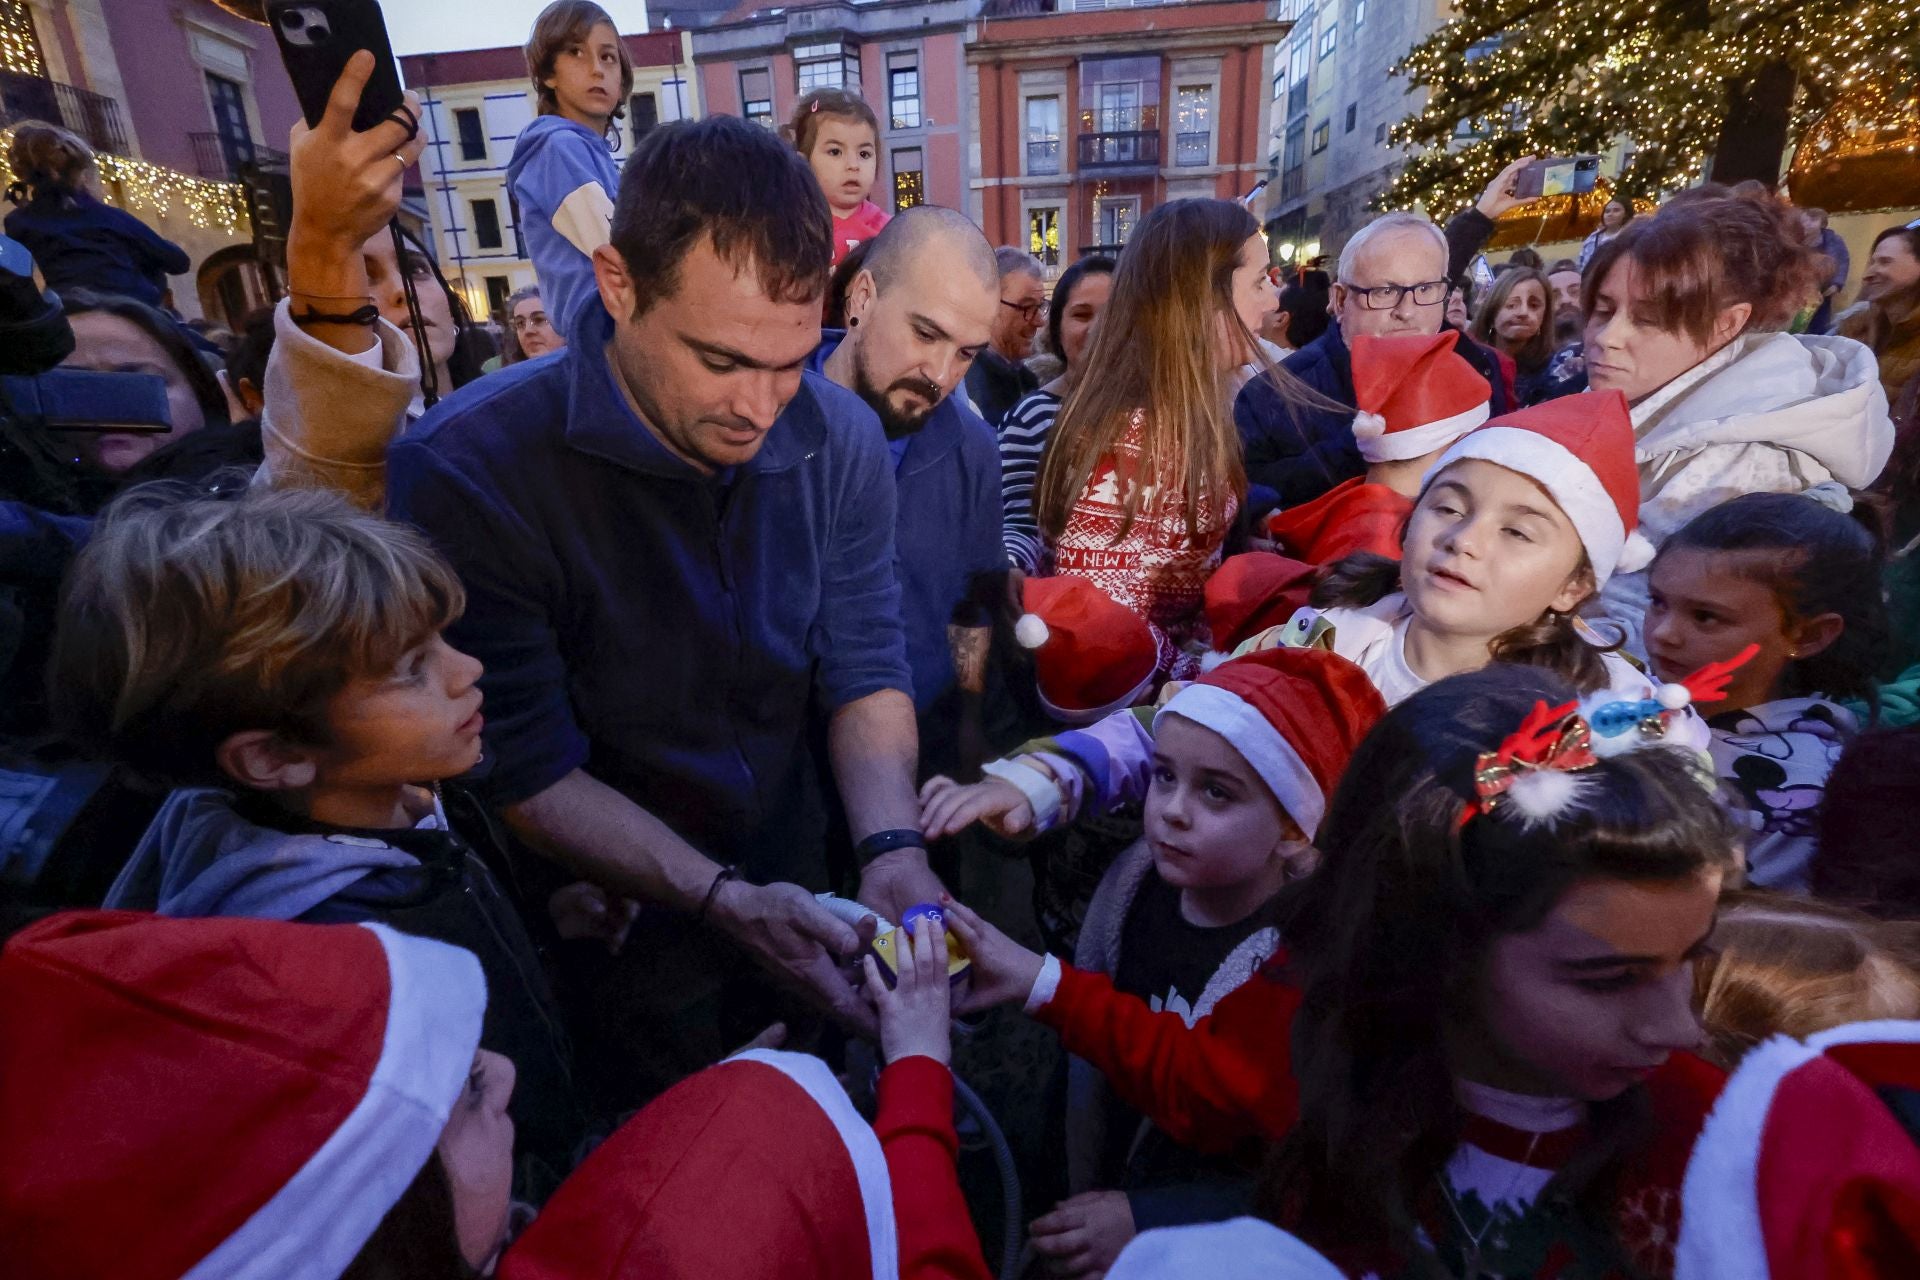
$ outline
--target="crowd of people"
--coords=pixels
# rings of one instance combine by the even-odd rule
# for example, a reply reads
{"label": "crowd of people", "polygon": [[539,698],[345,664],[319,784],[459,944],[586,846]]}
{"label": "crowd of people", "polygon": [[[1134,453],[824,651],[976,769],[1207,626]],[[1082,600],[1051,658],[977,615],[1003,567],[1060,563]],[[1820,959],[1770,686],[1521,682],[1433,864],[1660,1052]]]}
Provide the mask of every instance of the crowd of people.
{"label": "crowd of people", "polygon": [[[537,114],[508,173],[537,277],[484,330],[393,218],[422,137],[416,99],[364,132],[351,126],[373,59],[350,62],[319,125],[294,129],[286,297],[227,336],[191,330],[165,307],[180,252],[99,199],[90,152],[52,125],[16,128],[1,323],[10,362],[151,379],[164,416],[9,411],[0,440],[0,1254],[25,1277],[813,1277],[1889,1277],[1920,1273],[1920,873],[1906,825],[1920,817],[1920,226],[1878,235],[1852,307],[1846,249],[1821,211],[1711,184],[1608,208],[1574,258],[1484,261],[1526,160],[1446,224],[1392,211],[1352,235],[1330,268],[1276,273],[1255,217],[1238,201],[1175,199],[1144,216],[1120,252],[1049,272],[954,209],[875,205],[879,121],[846,89],[807,93],[781,134],[727,115],[652,129],[617,169],[607,143],[634,76],[613,20],[590,0],[555,0],[525,48]],[[1015,1144],[1029,1203],[991,1207],[1017,1247],[982,1249],[983,1194],[964,1174],[953,1042],[1015,1025],[1014,1005],[1064,1048],[1044,1140]],[[959,900],[1026,851],[1043,919]]]}

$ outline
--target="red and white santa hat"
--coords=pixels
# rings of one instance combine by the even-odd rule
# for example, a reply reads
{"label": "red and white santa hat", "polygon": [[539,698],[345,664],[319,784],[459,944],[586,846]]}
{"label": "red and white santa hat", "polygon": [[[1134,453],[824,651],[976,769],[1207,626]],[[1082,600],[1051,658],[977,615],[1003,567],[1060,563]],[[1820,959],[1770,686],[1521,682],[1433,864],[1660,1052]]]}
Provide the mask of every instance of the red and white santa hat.
{"label": "red and white santa hat", "polygon": [[51,917],[15,935],[0,955],[0,1232],[8,1275],[146,1280],[337,1280],[431,1156],[471,1070],[487,997],[479,964],[468,952],[373,925],[314,926],[240,919],[175,920],[125,912],[82,912]]}
{"label": "red and white santa hat", "polygon": [[1372,680],[1354,663],[1322,649],[1273,648],[1225,662],[1178,691],[1155,715],[1156,733],[1167,715],[1178,715],[1219,733],[1244,757],[1309,839],[1318,829],[1332,795],[1355,748],[1387,710]]}
{"label": "red and white santa hat", "polygon": [[1798,1041],[1783,1035],[1752,1049],[1730,1078],[1697,1140],[1685,1174],[1675,1280],[1880,1280],[1920,1276],[1920,1153],[1913,1126],[1920,1121],[1920,1022],[1882,1021],[1847,1025]]}
{"label": "red and white santa hat", "polygon": [[1504,415],[1472,431],[1450,446],[1424,477],[1428,485],[1447,467],[1463,459],[1483,459],[1527,476],[1543,487],[1571,522],[1583,542],[1599,587],[1616,572],[1633,572],[1650,564],[1654,548],[1636,533],[1640,499],[1634,435],[1625,396],[1615,389],[1565,397]]}
{"label": "red and white santa hat", "polygon": [[1430,335],[1356,336],[1349,341],[1357,412],[1352,427],[1361,455],[1369,462],[1404,461],[1439,451],[1488,420],[1490,412],[1490,383],[1457,352],[1458,333],[1446,331]]}
{"label": "red and white santa hat", "polygon": [[1306,603],[1318,567],[1274,552],[1252,551],[1226,557],[1209,577],[1204,587],[1203,606],[1215,650],[1229,654],[1243,642],[1272,627],[1286,623]]}
{"label": "red and white santa hat", "polygon": [[[880,1143],[823,1061],[801,1054],[754,1049],[690,1077],[656,1099],[590,1154],[501,1260],[499,1280],[707,1280],[711,1277],[855,1277],[896,1280],[901,1262],[892,1184]],[[927,1058],[889,1068],[946,1071]]]}
{"label": "red and white santa hat", "polygon": [[1139,701],[1150,689],[1158,664],[1158,645],[1145,619],[1112,599],[1086,578],[1065,575],[1043,578],[1027,577],[1023,587],[1024,612],[1014,627],[1018,644],[1034,653],[1039,698],[1052,716],[1066,723],[1088,723]]}

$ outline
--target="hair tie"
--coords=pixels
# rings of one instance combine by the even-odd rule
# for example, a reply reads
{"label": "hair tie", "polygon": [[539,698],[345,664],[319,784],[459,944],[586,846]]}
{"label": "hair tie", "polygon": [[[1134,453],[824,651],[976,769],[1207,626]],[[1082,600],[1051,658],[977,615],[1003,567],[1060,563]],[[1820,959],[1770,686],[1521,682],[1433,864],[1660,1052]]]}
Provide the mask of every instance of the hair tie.
{"label": "hair tie", "polygon": [[814,114],[819,112],[821,105],[820,101],[817,99],[810,104],[809,113]]}
{"label": "hair tie", "polygon": [[1851,492],[1843,485],[1834,481],[1827,481],[1813,486],[1803,492],[1803,496],[1812,500],[1840,514],[1848,514],[1853,510],[1855,503]]}

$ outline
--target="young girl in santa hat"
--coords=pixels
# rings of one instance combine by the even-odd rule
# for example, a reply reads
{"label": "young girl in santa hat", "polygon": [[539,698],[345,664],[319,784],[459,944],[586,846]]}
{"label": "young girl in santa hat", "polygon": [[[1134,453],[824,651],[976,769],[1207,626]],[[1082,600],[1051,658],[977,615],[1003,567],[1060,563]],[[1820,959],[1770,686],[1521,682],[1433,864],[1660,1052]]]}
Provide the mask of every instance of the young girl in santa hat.
{"label": "young girl in santa hat", "polygon": [[[1312,591],[1318,611],[1302,611],[1284,625],[1241,640],[1240,651],[1271,644],[1310,642],[1330,631],[1332,648],[1366,669],[1390,707],[1439,678],[1479,668],[1494,660],[1552,668],[1587,693],[1607,686],[1637,698],[1650,690],[1646,678],[1576,621],[1576,612],[1622,563],[1639,564],[1649,549],[1633,538],[1638,504],[1631,428],[1623,398],[1609,393],[1550,402],[1490,421],[1451,444],[1428,474],[1402,536],[1399,561],[1361,552],[1334,565]],[[1227,647],[1249,627],[1227,628]]]}
{"label": "young girl in santa hat", "polygon": [[[1145,835],[1109,867],[1088,908],[1074,956],[1083,969],[1112,976],[1117,989],[1192,1023],[1258,970],[1280,943],[1272,912],[1282,885],[1313,867],[1312,835],[1352,751],[1386,709],[1364,674],[1346,660],[1320,650],[1272,649],[1226,663],[1180,690],[1156,712],[1143,708],[1027,745],[1008,759],[987,764],[988,779],[968,788],[938,777],[925,787],[922,829],[932,839],[981,819],[1002,832],[1033,831],[1133,802],[1143,805]],[[1103,1270],[1138,1229],[1217,1216],[1249,1202],[1252,1164],[1243,1158],[1194,1158],[1113,1100],[1090,1065],[1077,1059],[1069,1064],[1068,1200],[1032,1225],[1035,1250],[1056,1262]]]}

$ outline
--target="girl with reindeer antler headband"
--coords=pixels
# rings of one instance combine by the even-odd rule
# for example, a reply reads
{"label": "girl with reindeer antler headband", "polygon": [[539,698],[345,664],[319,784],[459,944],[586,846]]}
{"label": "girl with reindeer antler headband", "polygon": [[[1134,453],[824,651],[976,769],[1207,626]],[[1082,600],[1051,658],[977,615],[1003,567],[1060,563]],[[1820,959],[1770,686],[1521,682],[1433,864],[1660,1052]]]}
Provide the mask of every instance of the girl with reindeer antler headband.
{"label": "girl with reindeer antler headband", "polygon": [[1648,698],[1580,697],[1565,679],[1547,670],[1498,664],[1440,681],[1396,706],[1355,752],[1318,835],[1322,869],[1282,890],[1277,919],[1283,947],[1259,973],[1192,1026],[1115,992],[1108,980],[1029,952],[957,904],[947,918],[972,955],[975,1003],[1020,1001],[1174,1139],[1215,1152],[1261,1137],[1273,1145],[1260,1179],[1262,1218],[1145,1235],[1134,1247],[1184,1274],[1242,1275],[1298,1254],[1297,1235],[1351,1275],[1671,1275],[1685,1162],[1724,1077],[1690,1052],[1701,1035],[1691,1001],[1691,970],[1711,931],[1720,884],[1737,864],[1737,834],[1713,795],[1701,755],[1671,737],[1689,702],[1717,697],[1736,661],[1657,689]]}

